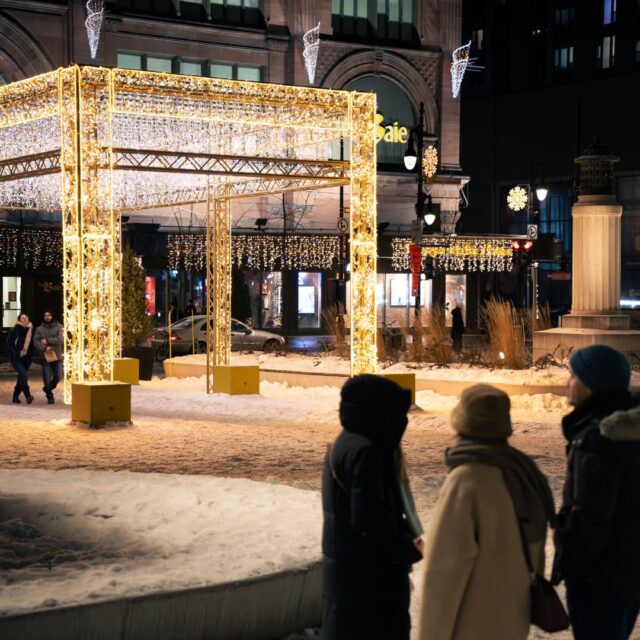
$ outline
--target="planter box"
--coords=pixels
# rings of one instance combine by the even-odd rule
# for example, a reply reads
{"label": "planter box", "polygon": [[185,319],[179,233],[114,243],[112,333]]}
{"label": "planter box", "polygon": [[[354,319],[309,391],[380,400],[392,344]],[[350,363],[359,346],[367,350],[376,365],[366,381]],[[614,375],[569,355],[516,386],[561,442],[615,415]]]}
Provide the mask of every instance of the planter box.
{"label": "planter box", "polygon": [[154,351],[153,347],[124,347],[122,350],[122,358],[134,358],[139,360],[139,380],[152,380],[154,357]]}

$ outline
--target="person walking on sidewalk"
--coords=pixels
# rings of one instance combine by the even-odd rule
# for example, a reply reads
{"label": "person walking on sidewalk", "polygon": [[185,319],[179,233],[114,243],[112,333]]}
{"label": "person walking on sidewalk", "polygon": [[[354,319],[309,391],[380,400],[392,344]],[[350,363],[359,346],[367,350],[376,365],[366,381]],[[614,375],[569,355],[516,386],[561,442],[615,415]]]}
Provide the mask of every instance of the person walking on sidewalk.
{"label": "person walking on sidewalk", "polygon": [[7,336],[6,344],[10,359],[10,363],[17,373],[17,381],[13,393],[13,403],[21,403],[19,397],[22,392],[28,404],[33,403],[33,396],[31,395],[28,383],[28,371],[31,365],[33,352],[32,339],[33,326],[26,313],[20,313],[18,320]]}
{"label": "person walking on sidewalk", "polygon": [[462,341],[465,328],[461,309],[457,304],[451,312],[452,321],[451,334],[454,352],[461,353],[462,349]]}
{"label": "person walking on sidewalk", "polygon": [[[490,385],[480,384],[464,390],[451,415],[451,425],[458,435],[457,443],[446,451],[445,460],[449,472],[439,494],[432,523],[426,535],[424,576],[418,638],[424,640],[526,640],[530,626],[530,577],[528,561],[537,573],[544,574],[544,548],[548,523],[555,523],[555,508],[548,482],[531,458],[508,444],[511,433],[510,400],[506,393]],[[524,543],[529,552],[527,560]]]}
{"label": "person walking on sidewalk", "polygon": [[324,520],[322,543],[323,557],[323,588],[324,608],[322,634],[323,640],[409,640],[410,628],[409,604],[410,596],[409,574],[412,564],[421,558],[421,526],[414,505],[399,444],[408,423],[407,413],[411,404],[411,392],[389,380],[373,375],[359,375],[346,382],[341,391],[340,420],[344,429],[327,452],[322,485]]}
{"label": "person walking on sidewalk", "polygon": [[49,404],[54,404],[53,392],[62,377],[62,352],[64,341],[64,333],[63,326],[54,319],[51,311],[44,311],[43,321],[36,329],[33,342],[35,350],[40,353],[42,357],[41,361],[45,396]]}
{"label": "person walking on sidewalk", "polygon": [[555,583],[565,580],[569,613],[575,640],[625,640],[631,636],[640,608],[640,398],[630,393],[630,364],[623,354],[606,345],[592,345],[575,352],[570,359],[570,375],[568,383],[568,401],[575,409],[562,420],[562,430],[567,442],[567,472],[555,539],[556,545],[553,578]]}

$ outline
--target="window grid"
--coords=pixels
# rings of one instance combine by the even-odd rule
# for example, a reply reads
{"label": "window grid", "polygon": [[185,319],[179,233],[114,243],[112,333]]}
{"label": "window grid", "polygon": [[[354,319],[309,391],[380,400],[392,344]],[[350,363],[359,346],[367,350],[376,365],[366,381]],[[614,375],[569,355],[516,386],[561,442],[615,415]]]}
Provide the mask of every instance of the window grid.
{"label": "window grid", "polygon": [[562,8],[555,8],[555,22],[556,26],[564,27],[568,27],[572,22],[575,16],[575,7],[566,7]]}
{"label": "window grid", "polygon": [[166,57],[144,54],[124,52],[117,52],[117,66],[123,68],[161,72],[197,76],[205,76],[238,80],[262,82],[262,67],[258,66],[197,59],[183,59],[179,57]]}
{"label": "window grid", "polygon": [[563,70],[573,68],[574,58],[574,46],[569,46],[567,47],[559,47],[554,50],[554,68],[557,70]]}
{"label": "window grid", "polygon": [[615,57],[616,35],[604,36],[602,40],[602,44],[599,44],[597,48],[597,57],[598,67],[602,69],[608,69],[613,67],[615,63]]}
{"label": "window grid", "polygon": [[395,40],[411,39],[414,37],[416,14],[416,0],[332,0],[332,8],[334,32],[346,35],[365,36],[374,35],[384,39]]}
{"label": "window grid", "polygon": [[472,41],[473,47],[475,51],[480,51],[483,49],[484,35],[484,30],[480,28],[481,29],[476,29],[472,31],[471,39]]}
{"label": "window grid", "polygon": [[607,25],[615,23],[617,14],[617,0],[603,0],[603,24]]}

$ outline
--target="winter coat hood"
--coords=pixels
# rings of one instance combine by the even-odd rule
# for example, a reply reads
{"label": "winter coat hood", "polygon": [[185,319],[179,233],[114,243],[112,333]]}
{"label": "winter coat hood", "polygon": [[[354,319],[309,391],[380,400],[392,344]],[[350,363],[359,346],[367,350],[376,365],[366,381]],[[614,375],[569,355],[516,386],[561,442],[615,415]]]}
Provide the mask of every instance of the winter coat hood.
{"label": "winter coat hood", "polygon": [[640,441],[640,405],[639,398],[635,397],[636,405],[628,410],[622,410],[616,411],[600,421],[599,429],[602,436],[614,441]]}
{"label": "winter coat hood", "polygon": [[346,431],[363,435],[376,444],[392,450],[398,447],[408,423],[407,412],[411,405],[411,393],[390,380],[375,375],[365,374],[353,378],[347,381],[341,390],[340,421]]}

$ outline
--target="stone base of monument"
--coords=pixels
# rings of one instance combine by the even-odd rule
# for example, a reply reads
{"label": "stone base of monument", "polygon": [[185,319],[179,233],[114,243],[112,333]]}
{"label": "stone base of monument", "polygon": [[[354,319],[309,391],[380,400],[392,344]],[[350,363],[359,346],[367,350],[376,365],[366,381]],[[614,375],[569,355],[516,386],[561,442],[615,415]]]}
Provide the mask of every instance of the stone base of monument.
{"label": "stone base of monument", "polygon": [[621,314],[574,314],[572,313],[561,316],[561,328],[568,328],[593,329],[604,330],[630,330],[630,316]]}
{"label": "stone base of monument", "polygon": [[627,354],[636,354],[640,358],[640,331],[630,330],[630,317],[622,314],[568,314],[561,317],[561,327],[542,331],[535,332],[533,339],[533,362],[548,354],[554,354],[557,360],[572,350],[576,350],[594,344],[605,344]]}

